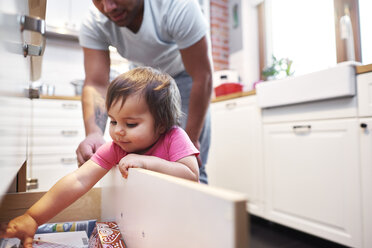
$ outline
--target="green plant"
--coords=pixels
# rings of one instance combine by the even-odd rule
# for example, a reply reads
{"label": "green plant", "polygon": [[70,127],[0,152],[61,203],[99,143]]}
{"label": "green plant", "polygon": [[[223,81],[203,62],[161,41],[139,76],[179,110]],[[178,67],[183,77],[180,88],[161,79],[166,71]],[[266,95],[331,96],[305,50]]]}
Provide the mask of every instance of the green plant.
{"label": "green plant", "polygon": [[285,74],[285,76],[289,76],[293,75],[294,72],[291,71],[291,68],[293,61],[287,58],[282,58],[278,60],[273,54],[272,57],[272,64],[264,68],[263,72],[262,70],[262,75],[264,78],[264,80],[272,79],[276,79],[283,71]]}

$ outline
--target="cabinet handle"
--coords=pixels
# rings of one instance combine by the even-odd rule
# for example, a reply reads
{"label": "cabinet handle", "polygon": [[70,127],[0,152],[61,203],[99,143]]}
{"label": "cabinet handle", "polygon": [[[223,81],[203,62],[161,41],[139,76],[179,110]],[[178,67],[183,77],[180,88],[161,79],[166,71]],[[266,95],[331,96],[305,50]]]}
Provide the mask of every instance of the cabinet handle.
{"label": "cabinet handle", "polygon": [[78,105],[77,104],[69,103],[62,103],[62,107],[66,109],[74,109],[78,108]]}
{"label": "cabinet handle", "polygon": [[70,164],[77,163],[77,159],[75,158],[61,158],[61,163],[64,164]]}
{"label": "cabinet handle", "polygon": [[38,179],[36,178],[27,178],[26,181],[26,186],[27,190],[33,189],[37,189],[38,187]]}
{"label": "cabinet handle", "polygon": [[226,105],[225,105],[227,109],[232,109],[236,107],[237,105],[237,103],[235,102],[229,102],[231,103],[226,103]]}
{"label": "cabinet handle", "polygon": [[369,126],[365,123],[361,123],[360,126],[361,128],[365,129]]}
{"label": "cabinet handle", "polygon": [[310,132],[311,130],[311,125],[296,125],[294,126],[293,127],[293,131],[299,133]]}
{"label": "cabinet handle", "polygon": [[74,130],[62,130],[61,133],[63,136],[76,136],[78,135],[78,131]]}
{"label": "cabinet handle", "polygon": [[22,15],[20,18],[21,32],[25,31],[23,30],[28,30],[40,33],[42,37],[41,43],[40,45],[36,45],[25,43],[23,45],[23,51],[24,57],[29,56],[42,56],[44,52],[45,48],[45,33],[46,29],[45,20],[39,18],[27,16],[28,15]]}

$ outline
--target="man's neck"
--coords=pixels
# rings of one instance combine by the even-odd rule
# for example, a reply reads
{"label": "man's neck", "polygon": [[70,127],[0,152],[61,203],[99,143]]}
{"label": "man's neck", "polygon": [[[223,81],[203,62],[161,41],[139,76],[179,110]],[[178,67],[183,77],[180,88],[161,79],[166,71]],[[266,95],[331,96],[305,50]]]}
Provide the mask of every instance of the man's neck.
{"label": "man's neck", "polygon": [[139,12],[137,16],[130,25],[127,26],[127,28],[131,30],[133,33],[137,33],[139,30],[142,24],[144,13],[144,3],[141,4]]}

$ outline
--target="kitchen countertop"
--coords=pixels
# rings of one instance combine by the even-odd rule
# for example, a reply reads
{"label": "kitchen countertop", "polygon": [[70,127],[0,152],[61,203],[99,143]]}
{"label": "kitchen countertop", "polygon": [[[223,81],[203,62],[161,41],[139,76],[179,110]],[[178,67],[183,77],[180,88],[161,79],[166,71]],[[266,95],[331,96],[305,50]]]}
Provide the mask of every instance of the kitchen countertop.
{"label": "kitchen countertop", "polygon": [[79,100],[79,101],[81,100],[81,96],[70,96],[54,95],[40,95],[40,99],[47,99],[64,100]]}
{"label": "kitchen countertop", "polygon": [[370,72],[372,72],[372,64],[367,64],[369,65],[356,66],[356,73],[359,74]]}
{"label": "kitchen countertop", "polygon": [[248,91],[238,92],[226,95],[216,97],[211,100],[212,103],[228,100],[232,99],[246,96],[255,95],[256,93],[255,89],[250,91]]}

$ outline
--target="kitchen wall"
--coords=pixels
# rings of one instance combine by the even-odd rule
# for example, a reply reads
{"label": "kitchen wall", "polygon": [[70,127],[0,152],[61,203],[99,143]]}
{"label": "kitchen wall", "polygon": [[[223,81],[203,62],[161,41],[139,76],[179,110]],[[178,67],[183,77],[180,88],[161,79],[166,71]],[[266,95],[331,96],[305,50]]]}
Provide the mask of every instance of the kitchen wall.
{"label": "kitchen wall", "polygon": [[41,83],[49,84],[55,86],[55,95],[74,95],[74,89],[70,82],[74,80],[80,79],[84,79],[83,54],[82,49],[79,45],[77,40],[66,39],[56,38],[48,38],[46,47],[43,59],[42,70],[42,75],[39,81]]}
{"label": "kitchen wall", "polygon": [[[238,71],[241,78],[242,83],[244,83],[247,90],[251,89],[254,82],[259,80],[259,56],[258,29],[257,4],[260,2],[257,0],[241,0],[240,3],[241,8],[240,12],[240,19],[239,17],[241,28],[241,36],[234,36],[234,32],[230,32],[230,36],[229,39],[232,40],[238,38],[242,38],[242,49],[230,53],[229,60],[229,68]],[[230,22],[229,29],[233,30],[234,21],[232,20],[233,6],[229,4],[229,18]],[[230,2],[236,2],[235,0]]]}
{"label": "kitchen wall", "polygon": [[[257,14],[256,6],[260,0],[210,0],[210,13],[212,52],[214,63],[214,70],[232,69],[238,71],[242,81],[245,85],[247,90],[251,89],[253,83],[259,79],[258,31]],[[74,95],[74,89],[70,84],[71,81],[84,78],[83,57],[82,50],[79,45],[77,40],[55,38],[48,38],[43,61],[41,83],[56,85],[55,94],[60,95]],[[236,37],[236,33],[231,32],[234,24],[233,15],[233,4],[239,4],[238,15],[240,35]],[[240,49],[231,50],[230,45],[231,40],[236,43],[235,39],[242,39],[237,43],[242,44]]]}
{"label": "kitchen wall", "polygon": [[241,78],[241,82],[244,83],[246,89],[250,90],[254,82],[259,80],[259,61],[258,38],[258,20],[256,7],[262,1],[258,0],[210,0],[210,7],[212,52],[215,71],[220,70],[232,69],[237,71]]}

